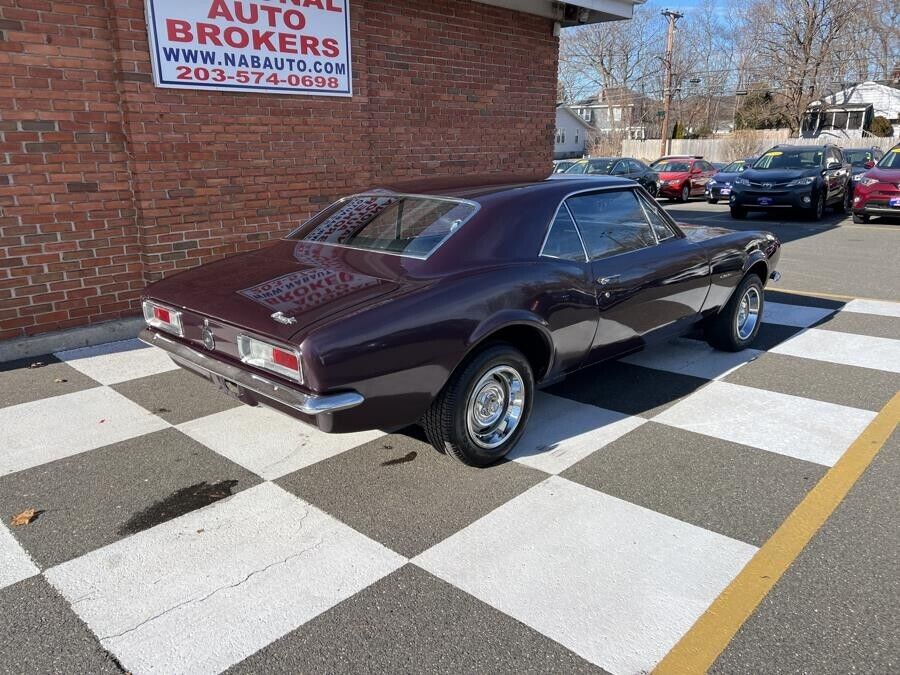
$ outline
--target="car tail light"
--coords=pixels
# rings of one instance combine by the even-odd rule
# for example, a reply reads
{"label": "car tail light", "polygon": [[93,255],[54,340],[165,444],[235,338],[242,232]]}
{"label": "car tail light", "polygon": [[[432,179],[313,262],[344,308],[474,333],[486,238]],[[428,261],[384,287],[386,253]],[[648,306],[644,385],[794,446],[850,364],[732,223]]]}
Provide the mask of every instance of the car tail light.
{"label": "car tail light", "polygon": [[143,303],[143,310],[145,321],[149,326],[172,333],[180,337],[183,336],[182,313],[176,310],[146,299]]}
{"label": "car tail light", "polygon": [[302,370],[299,352],[293,349],[276,346],[241,334],[237,339],[238,350],[242,362],[266,370],[277,373],[298,382],[302,382]]}

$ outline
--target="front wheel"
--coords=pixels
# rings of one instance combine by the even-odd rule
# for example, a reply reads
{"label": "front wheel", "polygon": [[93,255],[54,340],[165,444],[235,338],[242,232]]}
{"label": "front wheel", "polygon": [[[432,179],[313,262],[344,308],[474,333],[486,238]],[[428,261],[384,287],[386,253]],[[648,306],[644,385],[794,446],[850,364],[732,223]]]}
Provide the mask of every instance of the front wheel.
{"label": "front wheel", "polygon": [[862,224],[870,222],[870,216],[866,214],[858,214],[854,213],[852,219],[853,217],[853,223],[858,224]]}
{"label": "front wheel", "polygon": [[681,190],[680,197],[680,201],[684,203],[688,202],[690,198],[691,194],[691,188],[689,184],[685,183]]}
{"label": "front wheel", "polygon": [[763,285],[761,279],[755,274],[748,274],[738,287],[725,307],[709,321],[705,328],[706,339],[710,345],[716,349],[734,352],[743,350],[753,342],[758,334],[763,317],[764,302]]}
{"label": "front wheel", "polygon": [[816,201],[816,203],[813,209],[810,213],[811,218],[815,221],[819,221],[823,218],[824,214],[825,206],[825,198],[824,193],[820,193]]}
{"label": "front wheel", "polygon": [[747,211],[743,207],[735,206],[730,206],[730,214],[733,219],[741,220],[746,219],[747,215]]}
{"label": "front wheel", "polygon": [[710,198],[706,199],[709,204],[717,204],[719,199],[710,197]]}
{"label": "front wheel", "polygon": [[426,413],[423,422],[427,438],[436,449],[450,457],[469,465],[483,467],[498,461],[510,451],[522,434],[531,411],[534,395],[534,378],[530,364],[521,352],[507,344],[495,344],[480,351],[455,373]]}

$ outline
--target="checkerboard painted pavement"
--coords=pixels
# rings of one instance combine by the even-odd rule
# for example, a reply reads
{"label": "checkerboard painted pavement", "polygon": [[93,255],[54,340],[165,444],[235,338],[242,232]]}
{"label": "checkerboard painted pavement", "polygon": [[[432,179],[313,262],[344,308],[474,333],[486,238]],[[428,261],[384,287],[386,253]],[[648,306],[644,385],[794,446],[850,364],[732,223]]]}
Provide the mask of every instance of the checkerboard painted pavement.
{"label": "checkerboard painted pavement", "polygon": [[[575,375],[539,395],[530,426],[509,461],[483,471],[443,460],[415,434],[327,436],[268,409],[243,407],[176,367],[160,352],[132,340],[1,366],[0,400],[0,633],[16,636],[17,646],[0,656],[0,670],[157,673],[270,672],[644,672],[651,669],[681,637],[900,387],[900,304],[856,300],[845,305],[769,292],[765,322],[754,349],[737,354],[715,353],[698,339],[682,339]],[[11,527],[10,517],[30,507],[40,514],[29,526]]]}

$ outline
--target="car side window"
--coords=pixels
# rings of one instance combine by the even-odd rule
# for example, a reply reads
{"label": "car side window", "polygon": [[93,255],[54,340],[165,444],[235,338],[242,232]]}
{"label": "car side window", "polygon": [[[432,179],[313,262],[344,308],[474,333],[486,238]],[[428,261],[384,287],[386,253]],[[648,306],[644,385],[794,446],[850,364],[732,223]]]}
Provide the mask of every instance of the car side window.
{"label": "car side window", "polygon": [[639,201],[652,228],[659,242],[675,237],[675,233],[671,228],[662,214],[658,205],[642,195],[638,195]]}
{"label": "car side window", "polygon": [[589,259],[595,260],[655,245],[656,239],[633,190],[616,190],[573,196],[566,201],[582,235]]}
{"label": "car side window", "polygon": [[543,256],[578,262],[586,262],[586,255],[582,241],[575,224],[566,206],[562,203],[551,225],[541,252]]}
{"label": "car side window", "polygon": [[630,160],[629,163],[631,170],[631,172],[635,173],[639,173],[643,172],[646,167],[639,162],[635,160]]}

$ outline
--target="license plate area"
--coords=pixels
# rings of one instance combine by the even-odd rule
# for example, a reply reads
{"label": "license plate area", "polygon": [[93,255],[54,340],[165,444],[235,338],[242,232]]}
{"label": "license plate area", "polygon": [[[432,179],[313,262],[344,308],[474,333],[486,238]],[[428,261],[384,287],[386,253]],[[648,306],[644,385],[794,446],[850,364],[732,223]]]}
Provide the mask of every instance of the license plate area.
{"label": "license plate area", "polygon": [[894,198],[890,198],[888,203],[889,207],[896,208],[900,208],[900,197],[892,197]]}
{"label": "license plate area", "polygon": [[258,403],[252,392],[232,381],[211,373],[209,376],[210,381],[220,392],[229,397],[240,401],[248,405],[254,406]]}
{"label": "license plate area", "polygon": [[758,197],[756,202],[760,205],[770,205],[773,203],[773,199],[769,197]]}
{"label": "license plate area", "polygon": [[723,195],[730,195],[731,193],[731,189],[729,188],[722,188],[720,193]]}

